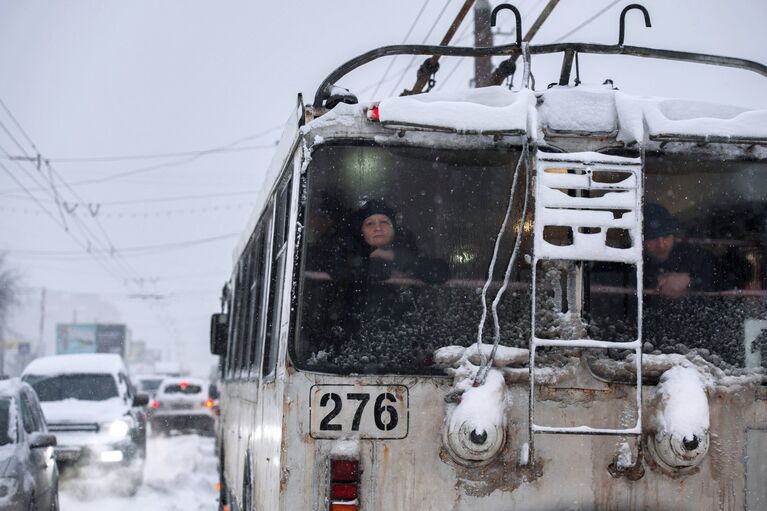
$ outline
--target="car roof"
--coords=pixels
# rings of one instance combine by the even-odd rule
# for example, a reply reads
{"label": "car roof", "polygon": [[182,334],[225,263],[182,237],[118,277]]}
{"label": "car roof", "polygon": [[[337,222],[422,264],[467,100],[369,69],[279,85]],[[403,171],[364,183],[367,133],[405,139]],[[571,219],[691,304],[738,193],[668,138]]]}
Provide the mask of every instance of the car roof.
{"label": "car roof", "polygon": [[166,376],[162,375],[140,374],[138,375],[134,375],[132,376],[132,380],[138,381],[139,380],[163,380],[167,378]]}
{"label": "car roof", "polygon": [[0,380],[0,397],[13,396],[18,395],[23,389],[27,389],[32,390],[31,386],[16,377],[7,379],[3,380]]}
{"label": "car roof", "polygon": [[117,354],[97,353],[91,354],[71,354],[42,357],[34,360],[24,369],[23,375],[33,374],[38,375],[79,374],[111,374],[115,375],[121,372],[128,373],[121,357]]}

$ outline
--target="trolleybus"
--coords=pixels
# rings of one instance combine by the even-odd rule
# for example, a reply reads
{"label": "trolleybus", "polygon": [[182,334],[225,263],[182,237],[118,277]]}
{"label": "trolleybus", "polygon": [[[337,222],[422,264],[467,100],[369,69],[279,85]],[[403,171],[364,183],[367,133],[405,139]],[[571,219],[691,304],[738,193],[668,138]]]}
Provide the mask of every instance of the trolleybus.
{"label": "trolleybus", "polygon": [[[490,48],[403,45],[379,48],[349,61],[327,77],[308,106],[300,99],[268,170],[268,182],[234,256],[234,268],[222,294],[222,311],[211,318],[211,350],[221,357],[220,477],[222,509],[335,511],[570,509],[767,509],[767,389],[764,370],[767,341],[767,112],[679,99],[637,98],[607,82],[594,87],[572,82],[573,64],[581,54],[615,55],[614,59],[651,58],[737,68],[767,76],[767,66],[741,59],[624,45],[622,19],[619,45],[564,43],[534,46],[522,41]],[[517,67],[517,89],[494,86],[453,93],[423,93],[364,104],[334,85],[348,72],[377,58],[400,54],[450,57],[503,56],[506,71]],[[559,79],[548,88],[534,86],[531,73],[538,55],[563,55]]]}

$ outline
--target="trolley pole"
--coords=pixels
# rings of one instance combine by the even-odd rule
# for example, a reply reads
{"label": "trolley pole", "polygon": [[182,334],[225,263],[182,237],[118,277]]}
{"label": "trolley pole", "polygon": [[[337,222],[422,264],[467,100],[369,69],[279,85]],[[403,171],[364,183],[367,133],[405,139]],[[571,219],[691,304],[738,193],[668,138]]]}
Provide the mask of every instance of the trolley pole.
{"label": "trolley pole", "polygon": [[[489,47],[493,46],[493,35],[491,31],[491,6],[489,0],[477,0],[474,6],[474,47]],[[474,57],[474,68],[475,72],[474,81],[474,87],[478,88],[493,85],[492,75],[493,71],[492,56],[487,56]]]}

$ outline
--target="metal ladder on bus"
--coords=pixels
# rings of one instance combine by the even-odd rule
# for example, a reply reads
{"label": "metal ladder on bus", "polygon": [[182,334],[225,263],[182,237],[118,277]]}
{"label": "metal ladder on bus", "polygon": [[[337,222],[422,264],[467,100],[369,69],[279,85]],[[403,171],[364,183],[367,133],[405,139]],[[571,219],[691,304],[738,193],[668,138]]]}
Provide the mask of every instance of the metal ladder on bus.
{"label": "metal ladder on bus", "polygon": [[[536,199],[534,225],[532,323],[529,370],[529,438],[531,451],[535,433],[567,434],[640,435],[642,419],[642,348],[641,337],[642,283],[642,168],[641,159],[603,155],[598,153],[543,153],[539,151],[536,157]],[[634,426],[623,428],[600,428],[588,426],[544,426],[535,423],[535,368],[536,348],[551,347],[592,349],[615,348],[634,351],[636,358],[636,400],[637,420]],[[541,260],[590,261],[621,262],[634,265],[636,269],[637,316],[637,337],[632,341],[624,341],[585,339],[545,339],[536,337],[536,297],[537,293],[536,268]],[[572,244],[564,247],[544,241],[544,230],[546,226],[569,227],[572,231]],[[628,248],[616,248],[606,245],[606,235],[609,228],[626,229],[633,244]],[[605,173],[626,177],[619,180],[600,179]],[[617,219],[612,212],[617,210],[624,212]]]}

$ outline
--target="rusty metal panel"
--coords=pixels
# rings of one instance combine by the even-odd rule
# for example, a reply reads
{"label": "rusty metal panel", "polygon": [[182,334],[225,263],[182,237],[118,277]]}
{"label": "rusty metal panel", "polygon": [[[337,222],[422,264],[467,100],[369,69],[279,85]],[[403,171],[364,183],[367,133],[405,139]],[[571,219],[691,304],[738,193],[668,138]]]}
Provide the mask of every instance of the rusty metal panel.
{"label": "rusty metal panel", "polygon": [[754,511],[767,509],[767,429],[748,429],[746,433],[745,466],[746,474],[746,511]]}

